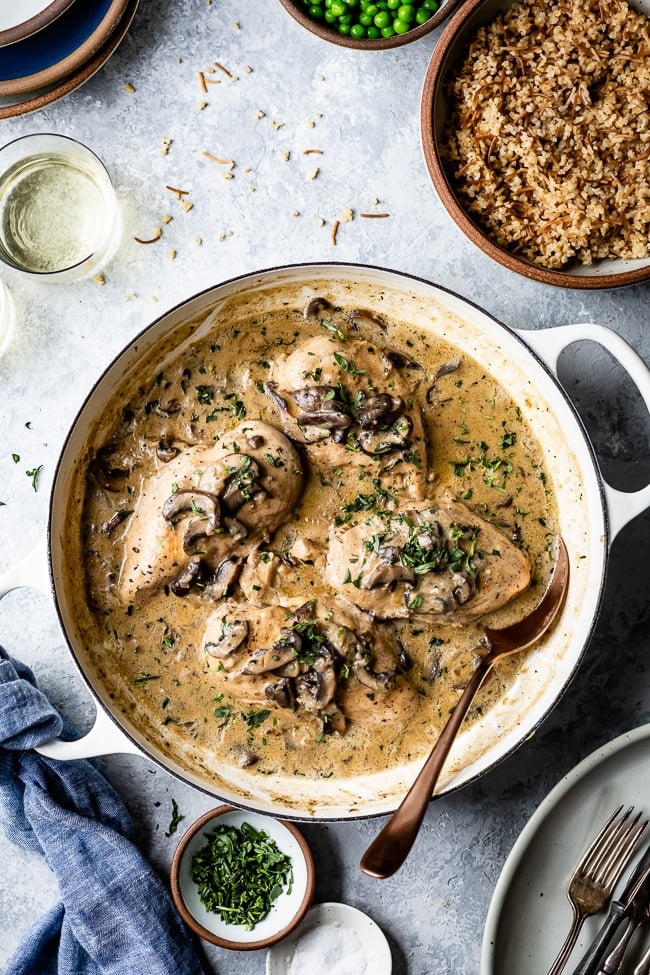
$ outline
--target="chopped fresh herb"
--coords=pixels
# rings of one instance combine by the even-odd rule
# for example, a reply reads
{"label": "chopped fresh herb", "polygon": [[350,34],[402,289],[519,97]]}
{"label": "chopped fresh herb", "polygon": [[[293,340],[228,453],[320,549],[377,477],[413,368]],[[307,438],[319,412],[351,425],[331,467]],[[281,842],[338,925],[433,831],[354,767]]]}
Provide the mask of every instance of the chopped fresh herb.
{"label": "chopped fresh herb", "polygon": [[505,432],[501,440],[501,449],[505,450],[512,447],[516,444],[517,438],[517,434],[514,432]]}
{"label": "chopped fresh herb", "polygon": [[265,452],[264,457],[271,466],[275,468],[279,467],[280,463],[280,458],[267,453]]}
{"label": "chopped fresh herb", "polygon": [[214,393],[213,387],[206,385],[200,385],[196,387],[198,403],[203,404],[209,404],[213,403]]}
{"label": "chopped fresh herb", "polygon": [[354,364],[341,354],[337,352],[333,352],[333,357],[338,365],[347,373],[351,375],[364,375],[367,371],[364,369],[357,369]]}
{"label": "chopped fresh herb", "polygon": [[160,679],[160,675],[146,673],[141,671],[139,677],[133,678],[132,683],[135,685],[141,685],[146,683],[150,681]]}
{"label": "chopped fresh herb", "polygon": [[329,331],[336,335],[337,338],[341,341],[345,341],[346,337],[345,333],[339,329],[329,321],[325,319],[321,319],[321,325]]}
{"label": "chopped fresh herb", "polygon": [[258,727],[270,716],[271,712],[269,709],[263,709],[259,711],[251,710],[247,712],[241,712],[242,717],[249,729],[253,729]]}
{"label": "chopped fresh herb", "polygon": [[37,467],[31,470],[26,471],[26,475],[31,479],[33,490],[36,491],[37,489],[38,479],[39,475],[43,468],[42,464]]}
{"label": "chopped fresh herb", "polygon": [[211,832],[204,834],[208,841],[194,855],[192,861],[192,879],[196,883],[200,900],[207,911],[217,914],[224,923],[243,926],[245,930],[250,930],[269,913],[274,903],[284,890],[290,894],[293,884],[293,872],[290,857],[279,849],[274,839],[262,830],[257,830],[244,821],[239,827],[219,823]]}
{"label": "chopped fresh herb", "polygon": [[171,819],[168,830],[165,834],[165,836],[169,837],[175,833],[181,821],[185,818],[184,815],[179,814],[178,807],[176,800],[172,798],[172,812]]}
{"label": "chopped fresh herb", "polygon": [[218,726],[221,728],[225,727],[233,716],[233,711],[231,705],[221,705],[214,710],[214,716],[222,720],[222,724]]}
{"label": "chopped fresh herb", "polygon": [[16,464],[20,462],[20,457],[21,456],[16,453],[12,453],[12,459]]}

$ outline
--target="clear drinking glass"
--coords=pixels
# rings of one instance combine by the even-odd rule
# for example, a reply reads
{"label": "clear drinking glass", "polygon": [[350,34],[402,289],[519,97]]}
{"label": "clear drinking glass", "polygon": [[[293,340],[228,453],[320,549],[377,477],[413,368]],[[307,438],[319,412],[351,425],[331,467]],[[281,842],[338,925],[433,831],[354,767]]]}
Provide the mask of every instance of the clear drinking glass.
{"label": "clear drinking glass", "polygon": [[10,267],[48,281],[72,280],[96,271],[110,256],[116,241],[118,222],[117,200],[109,174],[101,161],[90,149],[69,137],[52,134],[37,134],[19,138],[0,149],[0,260]]}

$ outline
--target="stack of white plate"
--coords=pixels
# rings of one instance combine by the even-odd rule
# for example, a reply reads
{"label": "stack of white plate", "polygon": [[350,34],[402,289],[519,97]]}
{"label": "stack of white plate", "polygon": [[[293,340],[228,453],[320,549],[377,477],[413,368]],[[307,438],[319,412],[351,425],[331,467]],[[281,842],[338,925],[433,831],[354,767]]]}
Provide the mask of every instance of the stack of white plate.
{"label": "stack of white plate", "polygon": [[23,0],[19,3],[0,3],[0,119],[15,117],[42,108],[76,89],[101,68],[124,38],[135,14],[139,0]]}

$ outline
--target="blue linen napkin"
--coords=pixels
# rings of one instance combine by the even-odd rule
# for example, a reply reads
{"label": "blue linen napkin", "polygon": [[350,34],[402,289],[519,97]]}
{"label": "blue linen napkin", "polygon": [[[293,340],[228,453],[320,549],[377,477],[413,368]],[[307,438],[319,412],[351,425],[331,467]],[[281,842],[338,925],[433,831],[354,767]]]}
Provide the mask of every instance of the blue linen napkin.
{"label": "blue linen napkin", "polygon": [[11,959],[5,975],[205,975],[189,935],[176,912],[165,886],[132,842],[133,824],[123,802],[97,768],[89,760],[55,761],[30,750],[55,736],[76,737],[75,729],[61,717],[38,687],[31,669],[10,657],[0,646],[0,825],[14,844],[43,854],[58,880],[62,902],[49,911],[28,934]]}

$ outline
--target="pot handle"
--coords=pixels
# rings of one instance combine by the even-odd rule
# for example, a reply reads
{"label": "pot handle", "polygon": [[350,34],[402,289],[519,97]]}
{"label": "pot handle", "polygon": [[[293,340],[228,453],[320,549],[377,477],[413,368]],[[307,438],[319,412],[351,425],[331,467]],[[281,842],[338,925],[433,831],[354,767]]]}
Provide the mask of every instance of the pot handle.
{"label": "pot handle", "polygon": [[[96,709],[96,720],[90,731],[80,739],[69,741],[54,739],[34,749],[41,754],[51,758],[65,760],[95,757],[107,754],[130,753],[142,755],[140,749],[118,726],[98,703]],[[0,576],[0,600],[11,591],[20,588],[33,588],[44,593],[50,592],[48,569],[47,540],[44,535],[29,554]]]}
{"label": "pot handle", "polygon": [[[650,370],[644,361],[626,341],[610,328],[593,323],[580,323],[537,330],[520,330],[519,334],[540,356],[556,375],[559,356],[564,349],[575,342],[583,340],[595,341],[609,351],[631,376],[650,414]],[[615,489],[602,478],[612,542],[622,528],[650,506],[650,484],[635,492],[625,492]]]}
{"label": "pot handle", "polygon": [[69,760],[96,757],[111,754],[135,754],[142,757],[143,753],[139,748],[119,727],[102,706],[96,703],[96,718],[93,726],[83,737],[70,741],[54,739],[34,749],[43,756],[59,760]]}
{"label": "pot handle", "polygon": [[44,535],[27,556],[0,575],[0,599],[17,588],[33,588],[44,593],[49,592],[50,587],[48,573],[47,543]]}

